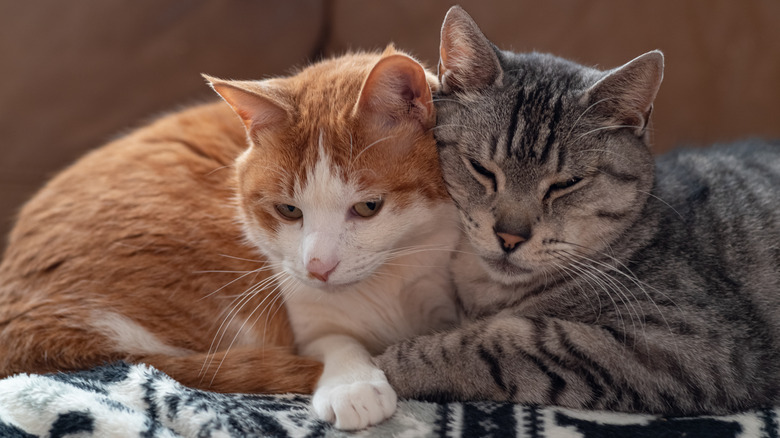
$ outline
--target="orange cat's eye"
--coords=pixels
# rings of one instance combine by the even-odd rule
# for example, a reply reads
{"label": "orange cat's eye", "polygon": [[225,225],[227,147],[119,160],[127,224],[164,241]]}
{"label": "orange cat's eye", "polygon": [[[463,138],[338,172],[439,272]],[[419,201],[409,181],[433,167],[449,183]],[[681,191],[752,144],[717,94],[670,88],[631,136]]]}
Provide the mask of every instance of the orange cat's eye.
{"label": "orange cat's eye", "polygon": [[352,210],[357,215],[365,218],[373,216],[378,213],[382,206],[384,202],[380,199],[371,201],[361,202],[353,205]]}
{"label": "orange cat's eye", "polygon": [[291,220],[295,220],[300,219],[303,215],[302,210],[292,205],[284,204],[277,204],[275,207],[278,212],[285,218]]}

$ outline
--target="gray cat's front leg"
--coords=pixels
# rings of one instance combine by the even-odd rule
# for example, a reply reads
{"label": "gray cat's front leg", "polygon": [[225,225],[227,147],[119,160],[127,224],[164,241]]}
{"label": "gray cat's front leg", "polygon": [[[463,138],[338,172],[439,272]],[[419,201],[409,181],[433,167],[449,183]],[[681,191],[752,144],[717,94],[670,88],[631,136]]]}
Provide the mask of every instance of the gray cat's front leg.
{"label": "gray cat's front leg", "polygon": [[518,394],[518,383],[523,382],[540,382],[546,380],[544,373],[521,364],[510,365],[510,357],[517,356],[499,344],[509,343],[514,336],[519,343],[523,333],[528,333],[524,320],[506,320],[500,321],[470,323],[457,329],[432,335],[418,337],[389,347],[383,354],[374,358],[374,362],[384,371],[391,385],[402,398],[419,398],[437,401],[485,400],[508,401],[523,398],[541,400],[545,397],[546,388],[539,384],[523,386],[524,396]]}
{"label": "gray cat's front leg", "polygon": [[[505,315],[463,326],[448,332],[416,338],[392,346],[374,359],[400,397],[441,401],[464,400],[489,400],[595,409],[673,414],[716,413],[745,407],[746,400],[757,400],[755,391],[747,389],[749,378],[735,375],[737,365],[714,368],[713,363],[729,364],[729,348],[696,336],[672,335],[667,328],[657,330],[647,326],[644,333],[625,334],[613,329],[552,318],[524,318]],[[724,387],[730,387],[727,399],[721,397]],[[691,351],[701,352],[692,356]]]}

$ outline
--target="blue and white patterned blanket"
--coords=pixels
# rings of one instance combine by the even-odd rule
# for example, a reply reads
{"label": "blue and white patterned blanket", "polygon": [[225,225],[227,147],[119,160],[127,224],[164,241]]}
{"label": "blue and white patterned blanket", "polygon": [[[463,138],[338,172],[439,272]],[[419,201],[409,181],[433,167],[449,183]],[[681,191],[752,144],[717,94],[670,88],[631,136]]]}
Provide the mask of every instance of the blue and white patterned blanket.
{"label": "blue and white patterned blanket", "polygon": [[504,403],[482,402],[438,404],[408,400],[400,402],[398,411],[392,418],[375,427],[355,433],[341,432],[315,419],[309,408],[310,397],[291,395],[279,396],[211,393],[183,387],[159,371],[146,366],[118,363],[79,373],[43,375],[20,375],[0,380],[0,438],[41,437],[335,437],[505,437],[620,437],[645,438],[674,437],[757,437],[780,438],[778,423],[780,407],[722,417],[664,418],[655,416],[576,411],[558,408],[522,406]]}

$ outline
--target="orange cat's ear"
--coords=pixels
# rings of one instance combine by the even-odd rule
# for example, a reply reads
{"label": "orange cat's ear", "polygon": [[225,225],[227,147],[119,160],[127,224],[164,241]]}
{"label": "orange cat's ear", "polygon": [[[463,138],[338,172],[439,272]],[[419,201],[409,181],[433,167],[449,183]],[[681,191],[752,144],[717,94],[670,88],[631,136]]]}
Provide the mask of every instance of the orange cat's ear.
{"label": "orange cat's ear", "polygon": [[277,127],[288,120],[291,110],[281,97],[279,90],[270,85],[269,81],[228,81],[204,75],[203,76],[214,90],[229,104],[242,120],[247,130],[251,133],[271,127]]}
{"label": "orange cat's ear", "polygon": [[364,83],[362,87],[356,109],[361,115],[383,124],[393,124],[402,121],[412,121],[417,122],[425,129],[431,128],[435,123],[435,115],[431,95],[431,91],[425,71],[419,63],[410,57],[402,54],[394,54],[382,58],[373,68]]}
{"label": "orange cat's ear", "polygon": [[438,68],[439,79],[444,93],[471,91],[480,91],[502,79],[503,72],[493,44],[486,38],[469,14],[458,6],[452,6],[446,14],[441,30],[440,57]]}

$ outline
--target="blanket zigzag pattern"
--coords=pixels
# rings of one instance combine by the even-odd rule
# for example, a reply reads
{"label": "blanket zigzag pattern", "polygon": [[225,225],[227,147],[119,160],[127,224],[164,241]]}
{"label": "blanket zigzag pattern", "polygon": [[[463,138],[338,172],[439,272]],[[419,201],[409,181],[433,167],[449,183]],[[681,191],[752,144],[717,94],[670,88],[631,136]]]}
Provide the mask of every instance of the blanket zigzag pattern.
{"label": "blanket zigzag pattern", "polygon": [[410,400],[400,401],[397,414],[378,426],[354,433],[339,431],[313,417],[309,407],[310,397],[297,395],[280,395],[220,394],[183,387],[161,372],[144,365],[130,365],[121,362],[78,373],[39,375],[19,375],[0,380],[0,438],[17,438],[81,436],[88,437],[135,437],[166,438],[193,437],[368,437],[394,436],[458,438],[465,437],[512,436],[542,438],[563,436],[588,438],[625,436],[642,438],[671,437],[745,438],[750,437],[780,438],[779,407],[720,417],[667,418],[655,416],[572,410],[552,407],[528,407],[508,403],[478,402],[440,404]]}

